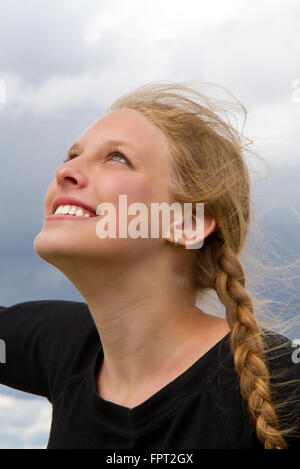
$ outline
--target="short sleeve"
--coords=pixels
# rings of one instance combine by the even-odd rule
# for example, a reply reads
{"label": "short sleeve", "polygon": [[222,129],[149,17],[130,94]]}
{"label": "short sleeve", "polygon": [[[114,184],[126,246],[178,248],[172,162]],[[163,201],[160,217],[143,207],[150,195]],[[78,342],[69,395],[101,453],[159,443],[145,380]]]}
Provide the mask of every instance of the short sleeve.
{"label": "short sleeve", "polygon": [[64,386],[64,382],[72,371],[72,360],[76,351],[76,347],[81,338],[92,325],[92,319],[86,304],[78,302],[58,300],[42,300],[19,303],[8,307],[0,306],[0,336],[2,347],[2,358],[5,354],[5,360],[0,361],[0,383],[18,390],[46,397],[51,402]]}

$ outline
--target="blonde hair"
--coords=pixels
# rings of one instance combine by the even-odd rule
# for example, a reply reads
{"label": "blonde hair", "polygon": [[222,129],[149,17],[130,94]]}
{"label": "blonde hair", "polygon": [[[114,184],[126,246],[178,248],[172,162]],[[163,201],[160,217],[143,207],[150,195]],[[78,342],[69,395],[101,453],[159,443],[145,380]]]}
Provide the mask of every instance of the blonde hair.
{"label": "blonde hair", "polygon": [[[218,115],[218,111],[226,109],[223,102],[214,100],[190,87],[185,83],[153,82],[142,86],[120,97],[109,107],[108,113],[123,108],[130,108],[140,112],[163,131],[168,140],[170,151],[174,160],[174,179],[169,186],[176,201],[193,203],[200,202],[204,203],[205,211],[215,219],[217,225],[215,230],[207,237],[201,249],[197,250],[194,267],[191,277],[194,288],[199,292],[211,289],[215,291],[219,299],[226,309],[226,319],[230,327],[230,346],[234,359],[235,369],[239,376],[241,394],[247,405],[251,421],[255,427],[258,439],[267,449],[288,447],[285,438],[295,427],[285,428],[280,425],[277,410],[284,404],[273,401],[270,380],[270,373],[266,360],[264,335],[266,331],[259,325],[254,315],[254,303],[245,287],[245,273],[238,255],[242,249],[248,234],[251,210],[249,169],[245,160],[245,154],[250,141],[244,138],[231,124]],[[236,100],[246,117],[246,108]]]}

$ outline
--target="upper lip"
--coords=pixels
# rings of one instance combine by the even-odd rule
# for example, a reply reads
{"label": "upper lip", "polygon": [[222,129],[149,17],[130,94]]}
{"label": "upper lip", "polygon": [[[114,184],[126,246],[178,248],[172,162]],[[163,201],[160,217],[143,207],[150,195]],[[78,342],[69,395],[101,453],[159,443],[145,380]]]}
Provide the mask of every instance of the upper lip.
{"label": "upper lip", "polygon": [[61,196],[55,200],[52,206],[52,214],[54,214],[57,208],[61,205],[74,205],[79,206],[87,210],[93,214],[96,215],[96,213],[95,209],[86,203],[79,200],[73,197],[67,196]]}

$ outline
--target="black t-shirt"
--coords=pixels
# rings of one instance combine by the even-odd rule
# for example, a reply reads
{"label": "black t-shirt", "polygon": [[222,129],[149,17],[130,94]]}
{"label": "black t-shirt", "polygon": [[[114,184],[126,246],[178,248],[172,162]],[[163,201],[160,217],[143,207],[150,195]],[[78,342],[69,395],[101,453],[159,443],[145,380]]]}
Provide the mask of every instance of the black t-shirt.
{"label": "black t-shirt", "polygon": [[[238,376],[235,371],[227,335],[181,374],[143,402],[132,409],[106,400],[97,394],[95,375],[103,359],[103,351],[97,329],[87,305],[81,302],[69,301],[42,300],[21,303],[7,307],[0,307],[0,338],[6,342],[6,363],[0,363],[0,383],[13,388],[47,398],[53,407],[51,429],[47,448],[80,449],[141,449],[199,449],[240,448],[263,449],[250,422],[245,404],[241,397]],[[285,355],[273,362],[273,366],[287,370],[289,378],[300,378],[300,365],[291,359],[295,349],[287,338],[277,335],[286,341]],[[292,394],[300,400],[300,385],[280,390],[287,396]],[[299,406],[293,404],[293,423],[300,428]],[[300,437],[288,440],[292,449],[300,449]]]}

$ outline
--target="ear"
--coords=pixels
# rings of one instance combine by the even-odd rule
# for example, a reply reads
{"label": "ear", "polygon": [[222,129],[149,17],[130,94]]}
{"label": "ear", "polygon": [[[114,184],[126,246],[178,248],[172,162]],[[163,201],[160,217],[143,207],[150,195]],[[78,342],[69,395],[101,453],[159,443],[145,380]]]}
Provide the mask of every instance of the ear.
{"label": "ear", "polygon": [[174,221],[170,223],[170,236],[165,237],[170,243],[174,243],[174,237],[178,238],[178,245],[184,246],[187,249],[198,249],[202,247],[204,243],[204,239],[212,233],[216,227],[216,223],[213,217],[207,213],[204,212],[204,204],[197,203],[195,211],[191,209],[191,204],[184,204],[184,209],[182,215],[179,215]]}

